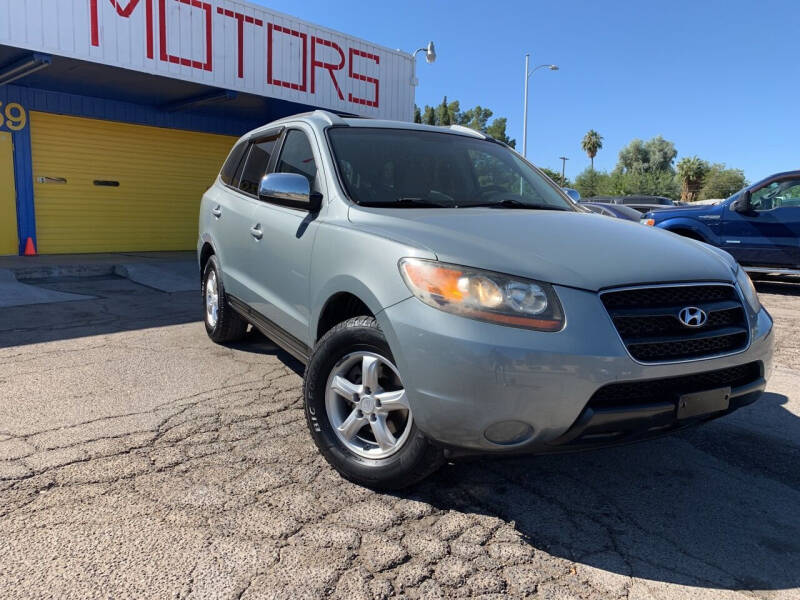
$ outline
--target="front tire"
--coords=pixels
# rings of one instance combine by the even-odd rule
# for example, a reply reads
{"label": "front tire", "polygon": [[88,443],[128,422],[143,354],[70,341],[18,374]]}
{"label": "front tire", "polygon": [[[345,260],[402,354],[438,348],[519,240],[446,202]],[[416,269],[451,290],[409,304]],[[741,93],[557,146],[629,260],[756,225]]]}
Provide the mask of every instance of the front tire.
{"label": "front tire", "polygon": [[403,384],[387,342],[373,317],[362,316],[344,321],[325,334],[316,347],[307,366],[304,381],[305,412],[309,429],[316,445],[328,462],[344,477],[358,484],[381,489],[396,489],[414,484],[437,470],[444,461],[443,452],[431,444],[415,424]]}
{"label": "front tire", "polygon": [[221,271],[216,257],[212,255],[206,264],[203,275],[202,295],[204,302],[204,323],[209,338],[216,343],[228,343],[242,339],[246,332],[248,323],[243,319],[232,309],[227,301],[221,275]]}

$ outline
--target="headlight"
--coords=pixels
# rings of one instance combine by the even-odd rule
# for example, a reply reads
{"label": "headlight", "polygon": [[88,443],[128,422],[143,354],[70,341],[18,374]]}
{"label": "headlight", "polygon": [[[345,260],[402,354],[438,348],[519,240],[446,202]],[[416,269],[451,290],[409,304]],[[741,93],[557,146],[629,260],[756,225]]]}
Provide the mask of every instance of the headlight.
{"label": "headlight", "polygon": [[761,304],[756,289],[751,279],[744,269],[737,265],[736,277],[738,286],[751,309],[756,313],[760,312]]}
{"label": "headlight", "polygon": [[429,260],[407,258],[401,260],[399,264],[401,275],[412,293],[423,302],[437,309],[476,319],[505,325],[551,332],[558,331],[563,327],[564,319],[560,303],[552,286],[541,282],[508,276],[497,273],[442,263]]}

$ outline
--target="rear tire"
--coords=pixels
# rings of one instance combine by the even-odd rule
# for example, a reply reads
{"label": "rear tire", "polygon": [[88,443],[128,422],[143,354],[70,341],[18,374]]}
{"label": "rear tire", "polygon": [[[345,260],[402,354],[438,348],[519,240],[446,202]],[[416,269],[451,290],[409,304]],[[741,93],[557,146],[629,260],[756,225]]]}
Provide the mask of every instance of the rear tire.
{"label": "rear tire", "polygon": [[209,338],[216,343],[225,343],[237,341],[243,338],[247,330],[248,324],[241,316],[232,309],[227,301],[218,261],[213,254],[206,264],[203,275],[202,293],[204,304],[204,324]]}
{"label": "rear tire", "polygon": [[342,476],[355,483],[378,489],[396,489],[413,485],[437,470],[444,462],[443,451],[432,445],[416,426],[388,343],[373,317],[361,316],[340,323],[322,337],[312,354],[304,376],[304,400],[307,423],[315,444],[326,459]]}

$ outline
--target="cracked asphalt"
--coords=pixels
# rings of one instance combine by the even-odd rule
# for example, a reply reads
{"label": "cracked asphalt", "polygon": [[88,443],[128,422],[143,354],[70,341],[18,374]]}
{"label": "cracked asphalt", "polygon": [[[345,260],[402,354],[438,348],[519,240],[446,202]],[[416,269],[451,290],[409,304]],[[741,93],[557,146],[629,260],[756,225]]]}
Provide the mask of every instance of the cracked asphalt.
{"label": "cracked asphalt", "polygon": [[40,283],[51,289],[95,296],[94,300],[4,309],[0,319],[0,598],[427,598],[444,597],[525,598],[800,598],[800,284],[761,283],[762,299],[777,321],[778,360],[768,393],[754,405],[724,419],[672,437],[616,449],[560,456],[468,460],[452,464],[424,483],[401,494],[379,494],[344,481],[319,457],[307,433],[301,407],[301,366],[257,334],[235,347],[217,347],[207,339],[201,322],[199,293],[164,294],[115,277]]}

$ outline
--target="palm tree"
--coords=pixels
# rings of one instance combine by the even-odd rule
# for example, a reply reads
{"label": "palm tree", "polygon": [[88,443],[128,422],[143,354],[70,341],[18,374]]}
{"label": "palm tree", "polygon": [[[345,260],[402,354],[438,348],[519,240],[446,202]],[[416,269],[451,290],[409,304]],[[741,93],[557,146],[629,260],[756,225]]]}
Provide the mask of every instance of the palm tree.
{"label": "palm tree", "polygon": [[591,169],[594,170],[593,165],[593,160],[597,153],[603,146],[603,138],[599,133],[592,129],[587,132],[583,138],[581,144],[582,149],[587,153],[591,161]]}
{"label": "palm tree", "polygon": [[708,163],[696,156],[682,158],[677,164],[676,168],[682,184],[681,200],[685,202],[690,202],[695,200],[700,189],[704,178],[708,171],[709,167]]}

